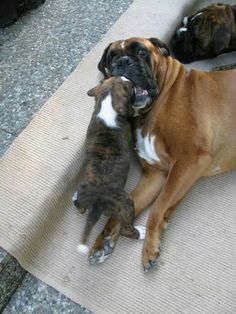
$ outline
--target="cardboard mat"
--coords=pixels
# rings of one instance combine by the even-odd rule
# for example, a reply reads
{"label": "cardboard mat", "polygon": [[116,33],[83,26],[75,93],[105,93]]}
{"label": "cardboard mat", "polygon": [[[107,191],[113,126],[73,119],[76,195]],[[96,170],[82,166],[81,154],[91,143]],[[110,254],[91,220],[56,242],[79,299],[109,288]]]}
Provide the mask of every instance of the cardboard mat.
{"label": "cardboard mat", "polygon": [[[0,173],[0,245],[18,259],[23,267],[39,278],[97,314],[119,314],[193,313],[236,314],[236,173],[232,172],[221,176],[200,180],[179,206],[173,215],[169,226],[162,236],[162,254],[159,269],[149,274],[143,274],[141,262],[142,241],[120,239],[112,256],[99,266],[89,266],[86,261],[87,257],[76,252],[76,248],[86,219],[73,207],[71,199],[75,186],[75,181],[83,155],[83,146],[86,130],[93,108],[93,100],[86,95],[87,90],[95,85],[100,78],[96,67],[105,46],[111,41],[132,36],[156,36],[167,40],[182,15],[182,10],[189,0],[174,1],[136,0],[111,29],[102,40],[80,64],[53,96],[43,107],[35,118],[16,140],[1,160]],[[128,191],[133,189],[139,179],[140,169],[133,161],[127,186]],[[221,57],[208,62],[196,63],[196,66],[211,67],[218,64]],[[104,223],[102,220],[92,234],[90,246]],[[145,225],[147,211],[139,219],[138,224]]]}

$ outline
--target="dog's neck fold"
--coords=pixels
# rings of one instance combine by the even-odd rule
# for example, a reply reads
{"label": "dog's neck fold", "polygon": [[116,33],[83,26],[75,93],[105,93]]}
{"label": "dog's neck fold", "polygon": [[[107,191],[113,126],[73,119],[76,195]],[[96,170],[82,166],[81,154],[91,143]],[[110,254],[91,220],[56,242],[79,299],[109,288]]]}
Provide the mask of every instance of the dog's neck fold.
{"label": "dog's neck fold", "polygon": [[178,79],[182,79],[182,76],[186,74],[186,71],[183,65],[177,60],[172,58],[173,57],[167,56],[161,63],[161,64],[157,70],[157,83],[159,87],[159,93],[158,98],[161,98],[166,96],[171,88],[175,83]]}

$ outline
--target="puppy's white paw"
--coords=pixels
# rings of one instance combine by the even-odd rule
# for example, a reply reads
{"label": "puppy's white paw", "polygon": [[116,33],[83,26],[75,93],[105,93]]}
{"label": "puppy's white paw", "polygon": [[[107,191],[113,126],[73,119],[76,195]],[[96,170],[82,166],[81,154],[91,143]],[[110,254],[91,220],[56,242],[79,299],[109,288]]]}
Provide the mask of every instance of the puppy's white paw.
{"label": "puppy's white paw", "polygon": [[89,251],[89,247],[86,245],[81,243],[81,245],[80,243],[77,247],[77,252],[84,254],[87,254]]}
{"label": "puppy's white paw", "polygon": [[77,198],[78,194],[77,191],[73,194],[72,199],[73,202],[77,200]]}
{"label": "puppy's white paw", "polygon": [[144,240],[145,239],[146,231],[146,227],[142,226],[134,226],[136,230],[137,229],[138,230],[140,235],[139,240]]}

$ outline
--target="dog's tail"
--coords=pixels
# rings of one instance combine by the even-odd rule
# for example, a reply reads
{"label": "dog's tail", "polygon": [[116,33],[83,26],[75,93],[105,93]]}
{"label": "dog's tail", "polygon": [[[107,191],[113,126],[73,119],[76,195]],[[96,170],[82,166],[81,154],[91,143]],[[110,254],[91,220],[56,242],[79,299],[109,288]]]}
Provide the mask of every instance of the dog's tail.
{"label": "dog's tail", "polygon": [[92,206],[94,207],[89,210],[86,223],[83,233],[81,244],[78,245],[77,250],[82,253],[86,254],[88,251],[89,250],[87,245],[86,244],[92,229],[99,219],[101,215],[102,211],[98,206]]}

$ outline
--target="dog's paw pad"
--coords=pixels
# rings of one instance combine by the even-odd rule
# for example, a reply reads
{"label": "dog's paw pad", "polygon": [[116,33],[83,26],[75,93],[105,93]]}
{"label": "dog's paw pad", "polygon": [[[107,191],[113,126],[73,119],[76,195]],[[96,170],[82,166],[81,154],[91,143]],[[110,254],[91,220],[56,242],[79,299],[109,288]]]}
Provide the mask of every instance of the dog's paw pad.
{"label": "dog's paw pad", "polygon": [[139,233],[139,240],[144,240],[145,239],[146,231],[146,227],[138,225],[139,226],[135,226],[135,229],[137,229]]}
{"label": "dog's paw pad", "polygon": [[112,252],[115,245],[115,242],[111,240],[111,237],[109,237],[104,239],[103,248],[101,249],[96,249],[91,251],[88,261],[89,261],[89,263],[93,265],[103,263],[106,258],[110,256]]}
{"label": "dog's paw pad", "polygon": [[105,240],[103,248],[105,253],[105,257],[106,256],[112,253],[113,249],[115,245],[115,243],[110,239],[105,239]]}
{"label": "dog's paw pad", "polygon": [[95,251],[89,256],[88,260],[89,264],[94,265],[98,264],[103,263],[103,262],[106,258],[107,256],[105,255],[105,251],[103,250],[97,250],[99,251]]}
{"label": "dog's paw pad", "polygon": [[144,267],[144,272],[147,273],[151,271],[152,270],[156,269],[160,264],[159,258],[157,258],[157,259],[153,261],[149,261],[149,262],[150,263],[145,266]]}

